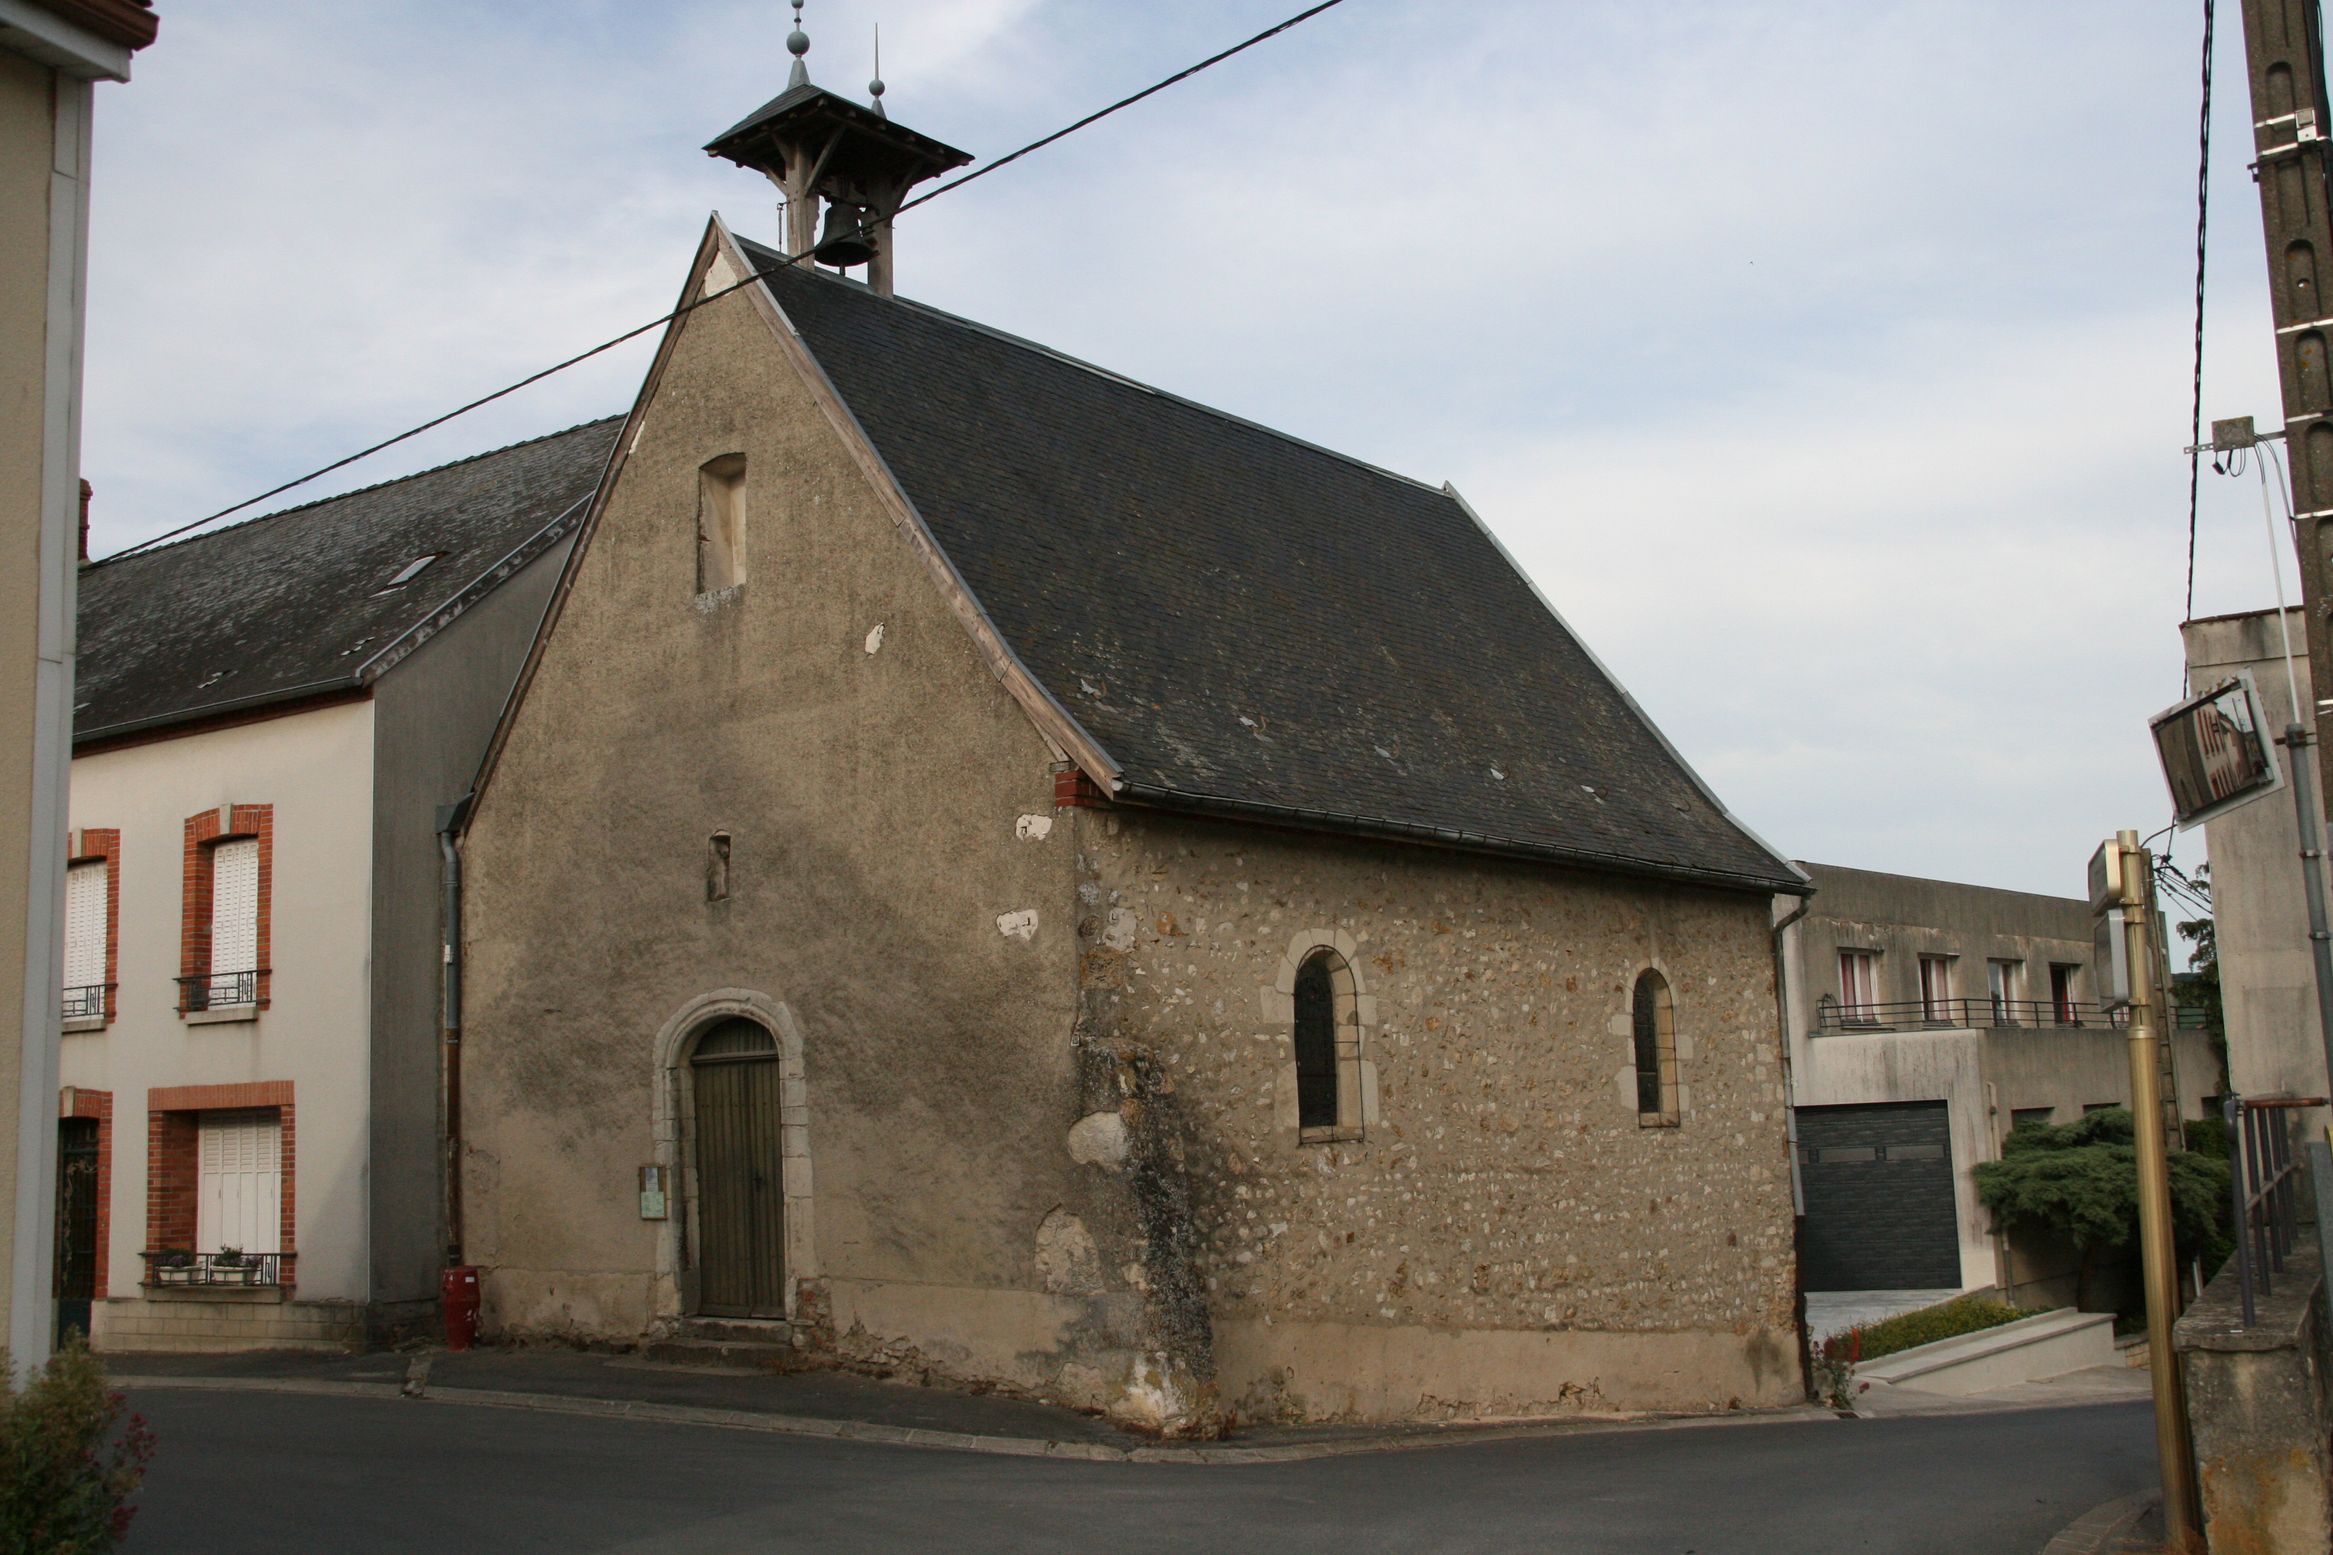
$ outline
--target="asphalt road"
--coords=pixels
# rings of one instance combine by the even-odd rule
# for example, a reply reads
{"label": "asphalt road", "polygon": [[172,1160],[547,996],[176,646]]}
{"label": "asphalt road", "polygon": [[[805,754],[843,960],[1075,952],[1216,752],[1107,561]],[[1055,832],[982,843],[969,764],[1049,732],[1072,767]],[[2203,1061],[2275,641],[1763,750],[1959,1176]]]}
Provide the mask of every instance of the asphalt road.
{"label": "asphalt road", "polygon": [[1825,1555],[1840,1552],[2036,1555],[2054,1532],[2098,1503],[2146,1488],[2154,1467],[2148,1409],[2125,1405],[1940,1418],[1762,1423],[1520,1440],[1262,1466],[1118,1465],[1031,1460],[429,1402],[154,1389],[132,1398],[159,1433],[160,1446],[127,1547],[131,1555],[470,1551],[681,1555],[773,1551],[1243,1552],[1580,1552],[1584,1555]]}

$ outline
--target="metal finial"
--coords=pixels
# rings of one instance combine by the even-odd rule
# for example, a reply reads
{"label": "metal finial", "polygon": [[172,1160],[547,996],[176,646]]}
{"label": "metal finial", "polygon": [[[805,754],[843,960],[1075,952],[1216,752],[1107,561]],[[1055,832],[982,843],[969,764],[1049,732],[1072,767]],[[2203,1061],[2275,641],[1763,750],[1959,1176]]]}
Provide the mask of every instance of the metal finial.
{"label": "metal finial", "polygon": [[869,89],[875,110],[879,115],[887,117],[882,101],[885,85],[881,75],[880,60],[880,23],[874,25],[874,75],[869,84]]}
{"label": "metal finial", "polygon": [[794,58],[789,85],[794,86],[807,85],[809,80],[805,57],[810,47],[810,40],[803,29],[802,14],[804,0],[791,0],[794,17],[794,26],[786,41],[787,48]]}

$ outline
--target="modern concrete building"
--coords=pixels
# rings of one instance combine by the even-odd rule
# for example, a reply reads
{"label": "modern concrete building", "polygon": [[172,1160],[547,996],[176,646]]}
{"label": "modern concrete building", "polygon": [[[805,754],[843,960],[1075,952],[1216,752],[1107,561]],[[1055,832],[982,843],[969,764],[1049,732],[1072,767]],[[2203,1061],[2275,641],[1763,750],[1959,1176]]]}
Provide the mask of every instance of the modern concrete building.
{"label": "modern concrete building", "polygon": [[[1802,1274],[1810,1291],[1998,1288],[2034,1300],[2070,1297],[2069,1268],[2055,1250],[2009,1246],[1976,1198],[1974,1168],[1998,1156],[2008,1130],[2024,1122],[2068,1122],[2097,1107],[2130,1104],[2128,1040],[2119,1018],[2099,1009],[2092,979],[2091,917],[2085,901],[1805,863],[1817,890],[1807,914],[1782,931],[1799,1170],[1806,1218]],[[2181,1116],[2202,1116],[2221,1089],[2217,1059],[2200,1029],[2175,1033],[2176,1079]]]}
{"label": "modern concrete building", "polygon": [[346,1344],[429,1326],[447,1238],[440,1121],[441,810],[466,794],[616,428],[604,421],[85,569],[81,589],[81,673],[72,770],[62,1028],[60,1251],[61,1306],[103,1348],[147,1349]]}
{"label": "modern concrete building", "polygon": [[[1172,1430],[1215,1416],[1388,1419],[1770,1404],[1797,1399],[1788,1155],[1769,900],[1802,880],[1729,816],[1457,497],[968,322],[737,240],[714,222],[681,292],[704,303],[670,327],[561,584],[471,815],[464,845],[467,1256],[483,1269],[489,1331],[612,1341],[769,1343],[1056,1398]],[[802,82],[718,144],[785,180],[813,165],[848,177],[808,191],[879,217],[904,174],[956,154]]]}
{"label": "modern concrete building", "polygon": [[0,1339],[20,1361],[46,1354],[52,1341],[50,1204],[54,1170],[55,980],[63,886],[62,839],[71,705],[82,354],[91,134],[95,82],[128,80],[132,54],[156,36],[156,20],[146,0],[0,0],[0,558],[0,786]]}
{"label": "modern concrete building", "polygon": [[[2232,1089],[2242,1095],[2327,1095],[2327,1068],[2318,1014],[2296,814],[2290,791],[2258,799],[2205,822]],[[2277,611],[2267,610],[2192,620],[2182,627],[2191,684],[2200,691],[2247,670],[2255,681],[2268,729],[2280,735],[2292,716],[2294,682],[2304,702],[2313,701],[2302,614],[2296,607],[2285,615],[2294,657],[2289,681]]]}

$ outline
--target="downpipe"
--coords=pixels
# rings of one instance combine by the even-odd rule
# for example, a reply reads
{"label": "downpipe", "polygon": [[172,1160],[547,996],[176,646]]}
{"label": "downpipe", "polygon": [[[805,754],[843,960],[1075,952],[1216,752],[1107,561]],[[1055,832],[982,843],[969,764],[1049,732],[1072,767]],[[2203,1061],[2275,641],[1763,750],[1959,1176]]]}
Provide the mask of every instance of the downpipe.
{"label": "downpipe", "polygon": [[464,1229],[462,1183],[462,997],[461,974],[462,878],[457,839],[474,795],[465,795],[460,801],[438,808],[438,836],[441,858],[442,926],[441,1009],[444,1202],[448,1268],[464,1264]]}
{"label": "downpipe", "polygon": [[1803,1394],[1814,1397],[1813,1339],[1808,1329],[1803,1249],[1806,1218],[1796,1114],[1795,1079],[1792,1057],[1793,1035],[1788,986],[1788,965],[1784,946],[1785,934],[1810,913],[1814,899],[1809,895],[1771,928],[1779,1032],[1792,1208],[1793,1267],[1792,1272],[1794,1324],[1797,1330]]}

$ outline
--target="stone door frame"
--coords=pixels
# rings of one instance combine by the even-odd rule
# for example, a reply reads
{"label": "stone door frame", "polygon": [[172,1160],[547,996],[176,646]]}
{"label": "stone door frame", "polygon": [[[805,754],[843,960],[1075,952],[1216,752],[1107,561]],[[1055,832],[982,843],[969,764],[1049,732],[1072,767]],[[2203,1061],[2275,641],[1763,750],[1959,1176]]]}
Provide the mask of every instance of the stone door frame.
{"label": "stone door frame", "polygon": [[788,1005],[755,990],[727,988],[700,995],[684,1003],[667,1019],[656,1038],[652,1084],[652,1132],[657,1160],[671,1186],[667,1216],[657,1231],[658,1317],[694,1316],[698,1305],[696,1249],[700,1244],[696,1213],[698,1197],[694,1153],[694,1082],[689,1063],[697,1038],[724,1019],[742,1018],[763,1026],[776,1041],[780,1071],[784,1250],[782,1291],[787,1319],[796,1317],[803,1283],[818,1278],[803,1038],[799,1023]]}

